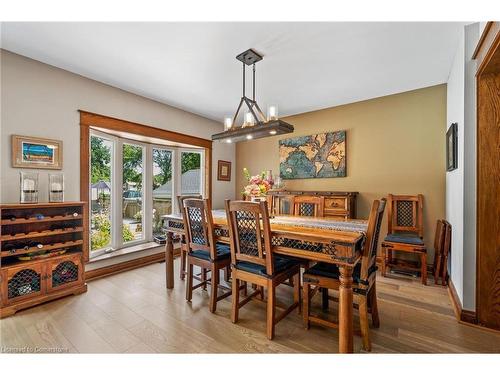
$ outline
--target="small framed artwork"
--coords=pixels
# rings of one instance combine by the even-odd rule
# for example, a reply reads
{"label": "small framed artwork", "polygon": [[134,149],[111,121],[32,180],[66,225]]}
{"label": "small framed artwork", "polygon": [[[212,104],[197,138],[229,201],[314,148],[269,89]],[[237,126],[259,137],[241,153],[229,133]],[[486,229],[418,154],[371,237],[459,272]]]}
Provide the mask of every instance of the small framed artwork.
{"label": "small framed artwork", "polygon": [[218,168],[217,179],[220,181],[230,181],[231,179],[231,163],[232,162],[228,161],[219,160],[218,163]]}
{"label": "small framed artwork", "polygon": [[16,135],[12,135],[12,167],[19,168],[46,169],[62,169],[62,141],[56,140],[23,136]]}
{"label": "small framed artwork", "polygon": [[447,157],[446,161],[447,171],[451,171],[457,169],[458,165],[458,150],[457,146],[458,138],[458,123],[452,123],[448,130],[446,134],[446,157]]}

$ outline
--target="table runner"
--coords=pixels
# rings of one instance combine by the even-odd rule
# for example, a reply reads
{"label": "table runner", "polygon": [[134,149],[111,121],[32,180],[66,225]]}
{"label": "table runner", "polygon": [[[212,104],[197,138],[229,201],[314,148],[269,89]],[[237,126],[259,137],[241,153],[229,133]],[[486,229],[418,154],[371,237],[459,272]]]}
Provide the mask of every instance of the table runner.
{"label": "table runner", "polygon": [[[323,229],[337,231],[345,231],[356,232],[366,234],[367,228],[367,221],[362,220],[352,221],[347,221],[318,218],[314,218],[294,216],[277,216],[270,219],[271,224],[291,226],[310,228]],[[213,217],[221,219],[225,218],[226,214],[225,210],[212,210]]]}

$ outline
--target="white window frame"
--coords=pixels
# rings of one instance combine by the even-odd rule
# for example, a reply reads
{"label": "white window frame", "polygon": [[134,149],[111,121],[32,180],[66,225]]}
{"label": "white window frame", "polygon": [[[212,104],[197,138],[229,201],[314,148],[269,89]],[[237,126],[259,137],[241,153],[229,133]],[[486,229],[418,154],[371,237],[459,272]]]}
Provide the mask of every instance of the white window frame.
{"label": "white window frame", "polygon": [[[146,193],[146,183],[146,165],[149,164],[146,158],[147,154],[146,150],[148,144],[125,138],[117,138],[120,146],[120,161],[116,168],[120,168],[119,176],[117,176],[117,180],[120,179],[120,186],[121,198],[119,206],[120,211],[118,216],[121,218],[120,225],[120,234],[116,240],[116,249],[124,248],[144,243],[150,241],[152,236],[149,236],[146,231],[145,225],[145,217],[147,212],[145,208],[145,203],[153,196]],[[142,148],[142,177],[141,206],[142,216],[141,220],[142,230],[142,236],[143,238],[126,242],[123,241],[122,229],[123,223],[123,147],[125,144],[130,145],[137,146]]]}
{"label": "white window frame", "polygon": [[[177,171],[179,178],[177,179],[176,188],[177,193],[176,196],[182,193],[181,183],[182,161],[181,153],[200,153],[200,174],[201,172],[200,181],[200,193],[205,199],[205,150],[201,149],[183,147],[176,150],[178,152],[177,157],[177,165],[178,171]],[[180,206],[173,212],[180,212]]]}
{"label": "white window frame", "polygon": [[177,207],[176,190],[177,192],[176,186],[178,178],[177,177],[178,169],[177,162],[178,156],[176,148],[163,145],[156,144],[152,144],[150,148],[150,158],[148,163],[151,167],[150,181],[151,195],[150,204],[151,202],[151,216],[149,222],[151,226],[151,237],[152,235],[152,210],[153,198],[152,194],[153,166],[153,149],[158,149],[172,152],[172,161],[171,159],[172,167],[172,203],[172,212],[176,212]]}
{"label": "white window frame", "polygon": [[[103,254],[113,250],[114,240],[116,230],[113,226],[113,223],[116,222],[116,205],[114,199],[115,194],[117,190],[115,181],[116,177],[116,172],[115,168],[116,164],[117,142],[117,137],[109,134],[92,129],[90,133],[90,138],[94,136],[100,138],[104,139],[112,143],[111,161],[110,165],[111,169],[111,178],[110,205],[111,209],[110,213],[111,229],[111,241],[110,245],[90,252],[90,258],[96,257]],[[92,202],[92,190],[89,184],[89,202]],[[91,228],[91,218],[92,214],[90,211],[89,219],[89,228]],[[90,171],[92,167],[91,160],[89,160]],[[91,158],[91,149],[89,153],[89,158]],[[89,236],[91,235],[91,231],[89,231]]]}
{"label": "white window frame", "polygon": [[[172,212],[179,212],[177,196],[181,194],[181,152],[200,153],[200,193],[205,196],[206,181],[205,170],[205,150],[199,148],[179,147],[167,146],[159,144],[141,142],[123,137],[119,137],[94,129],[90,129],[90,137],[95,136],[105,139],[113,143],[113,151],[111,157],[111,245],[101,249],[90,251],[89,258],[94,258],[106,253],[111,253],[117,250],[153,241],[153,229],[152,225],[153,217],[153,149],[172,151]],[[142,220],[143,238],[124,243],[122,234],[123,216],[123,144],[129,144],[143,147],[142,195]],[[89,202],[91,202],[91,190],[89,186]],[[89,215],[89,223],[91,220],[91,215]]]}

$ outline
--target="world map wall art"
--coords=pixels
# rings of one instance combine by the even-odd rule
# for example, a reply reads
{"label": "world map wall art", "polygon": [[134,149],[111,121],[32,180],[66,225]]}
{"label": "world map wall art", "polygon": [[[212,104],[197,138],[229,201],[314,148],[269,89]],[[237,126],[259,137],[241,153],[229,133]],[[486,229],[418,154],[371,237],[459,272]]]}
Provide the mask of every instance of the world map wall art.
{"label": "world map wall art", "polygon": [[331,132],[308,136],[304,136],[286,139],[279,141],[280,165],[280,178],[285,179],[328,178],[346,176],[346,131]]}

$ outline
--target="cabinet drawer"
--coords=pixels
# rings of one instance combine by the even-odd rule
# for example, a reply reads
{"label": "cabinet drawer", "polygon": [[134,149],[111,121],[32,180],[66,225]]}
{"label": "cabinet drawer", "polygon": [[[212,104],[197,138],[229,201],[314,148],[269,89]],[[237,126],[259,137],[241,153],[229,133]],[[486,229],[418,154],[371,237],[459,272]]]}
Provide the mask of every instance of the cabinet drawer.
{"label": "cabinet drawer", "polygon": [[339,197],[338,198],[334,197],[335,198],[326,198],[325,201],[325,210],[333,210],[331,209],[346,211],[348,208],[347,202],[347,198]]}
{"label": "cabinet drawer", "polygon": [[330,219],[344,221],[348,218],[348,215],[346,214],[329,214],[324,216],[328,217]]}

